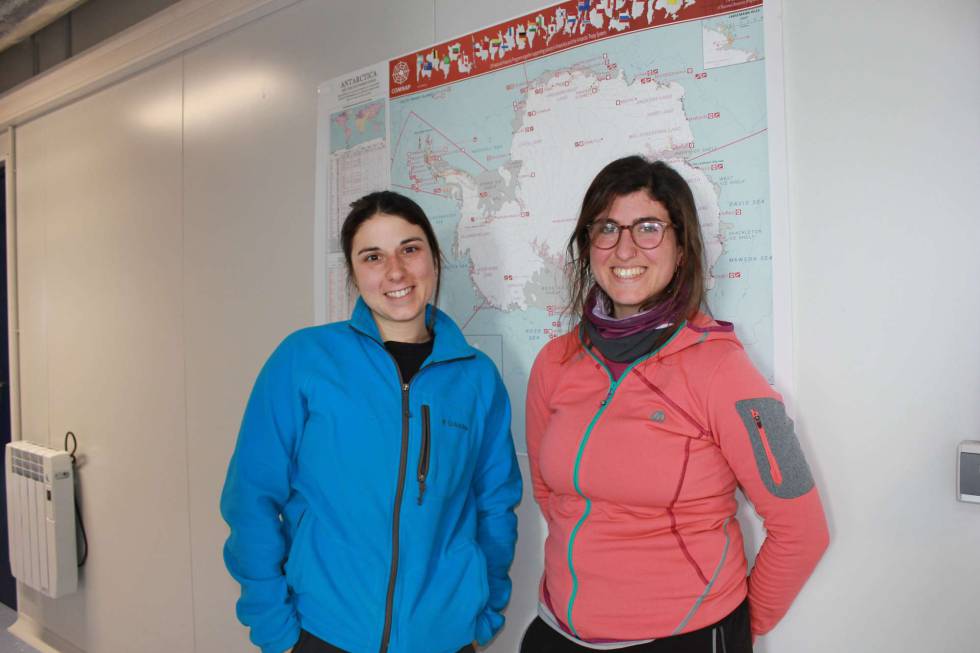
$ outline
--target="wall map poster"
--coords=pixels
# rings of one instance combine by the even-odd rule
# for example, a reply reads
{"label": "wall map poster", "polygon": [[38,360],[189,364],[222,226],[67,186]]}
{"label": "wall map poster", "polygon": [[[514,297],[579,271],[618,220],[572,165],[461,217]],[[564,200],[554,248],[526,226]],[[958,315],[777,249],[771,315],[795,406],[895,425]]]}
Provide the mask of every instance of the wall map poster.
{"label": "wall map poster", "polygon": [[[338,252],[335,237],[346,203],[370,187],[389,187],[414,198],[430,215],[445,253],[440,306],[456,320],[471,343],[495,359],[513,399],[515,440],[523,451],[523,396],[531,363],[542,345],[571,327],[565,308],[563,269],[565,249],[588,181],[610,160],[634,153],[665,160],[687,179],[696,197],[705,245],[709,306],[716,318],[732,322],[755,363],[771,381],[776,376],[775,313],[789,310],[785,299],[774,299],[773,253],[781,250],[771,196],[770,107],[783,105],[768,82],[765,14],[773,3],[756,0],[585,0],[561,3],[393,59],[373,68],[378,87],[344,102],[339,96],[364,70],[321,86],[318,186],[326,188],[318,200],[321,270],[329,269]],[[318,320],[345,319],[348,306],[318,280]]]}

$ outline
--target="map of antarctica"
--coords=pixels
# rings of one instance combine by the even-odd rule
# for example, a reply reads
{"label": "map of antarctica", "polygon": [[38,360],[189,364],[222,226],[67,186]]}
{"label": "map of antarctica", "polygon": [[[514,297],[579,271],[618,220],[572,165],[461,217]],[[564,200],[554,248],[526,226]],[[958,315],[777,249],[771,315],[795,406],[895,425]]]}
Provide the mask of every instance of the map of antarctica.
{"label": "map of antarctica", "polygon": [[[389,61],[388,145],[391,188],[414,198],[430,216],[445,255],[439,306],[456,320],[471,343],[495,359],[512,397],[516,446],[523,451],[523,401],[529,369],[540,347],[573,326],[565,309],[565,251],[586,187],[603,165],[632,153],[666,161],[685,177],[695,194],[705,246],[709,307],[715,318],[732,322],[756,365],[773,380],[773,298],[763,8],[762,1],[606,0],[564,3]],[[339,155],[351,142],[349,136],[330,148]]]}

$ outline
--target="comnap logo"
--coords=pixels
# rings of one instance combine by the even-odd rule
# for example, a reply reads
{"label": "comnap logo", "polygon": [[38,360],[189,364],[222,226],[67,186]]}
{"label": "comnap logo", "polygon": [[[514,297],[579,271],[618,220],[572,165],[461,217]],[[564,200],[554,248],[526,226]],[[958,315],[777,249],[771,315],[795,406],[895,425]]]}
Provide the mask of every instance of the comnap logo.
{"label": "comnap logo", "polygon": [[395,64],[392,73],[392,79],[395,84],[398,85],[404,84],[408,79],[410,70],[408,64],[403,60]]}

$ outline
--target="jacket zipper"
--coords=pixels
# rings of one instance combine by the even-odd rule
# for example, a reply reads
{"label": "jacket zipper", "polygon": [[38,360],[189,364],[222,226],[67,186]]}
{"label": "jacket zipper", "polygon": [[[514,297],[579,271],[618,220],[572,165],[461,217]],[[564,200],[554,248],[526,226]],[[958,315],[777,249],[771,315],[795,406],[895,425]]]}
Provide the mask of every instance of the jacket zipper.
{"label": "jacket zipper", "polygon": [[402,382],[400,370],[398,370],[402,393],[402,437],[397,486],[392,524],[392,554],[386,600],[385,619],[380,648],[380,653],[386,653],[389,642],[391,627],[394,592],[397,575],[399,548],[399,538],[400,508],[403,494],[407,463],[410,412],[409,407],[409,384]]}
{"label": "jacket zipper", "polygon": [[[392,520],[392,554],[387,592],[384,624],[379,653],[387,653],[391,629],[394,592],[397,575],[399,551],[399,535],[400,511],[405,482],[409,436],[410,416],[409,389],[411,381],[404,383],[397,360],[379,343],[384,351],[388,354],[395,366],[402,394],[402,436],[397,487]],[[425,369],[460,359],[460,358],[440,360],[421,367],[412,379],[413,381]],[[424,406],[424,414],[428,414],[428,407]]]}
{"label": "jacket zipper", "polygon": [[426,487],[426,478],[429,470],[430,452],[430,410],[429,405],[421,405],[422,417],[422,440],[417,473],[417,479],[419,491],[417,501],[418,505],[422,505],[424,495]]}
{"label": "jacket zipper", "polygon": [[619,386],[633,369],[659,352],[679,334],[687,324],[685,319],[670,338],[657,349],[634,361],[625,369],[618,379],[614,379],[607,365],[591,351],[582,340],[581,331],[579,336],[580,342],[585,350],[606,374],[610,384],[607,393],[586,429],[578,449],[572,475],[573,486],[577,494],[585,500],[586,506],[581,517],[574,527],[569,537],[567,556],[567,561],[572,580],[572,588],[568,601],[566,616],[566,623],[574,636],[579,636],[572,619],[573,608],[578,591],[578,580],[573,561],[573,546],[578,533],[590,514],[592,503],[590,498],[586,496],[579,482],[580,467],[586,445],[598,420],[606,410]]}
{"label": "jacket zipper", "polygon": [[603,365],[604,369],[609,377],[610,387],[605,397],[600,403],[599,408],[588,425],[582,438],[577,452],[572,475],[573,486],[577,494],[585,500],[585,508],[582,515],[574,527],[569,538],[567,556],[567,563],[573,581],[566,612],[566,624],[575,637],[579,637],[572,618],[573,608],[578,591],[578,580],[573,561],[573,547],[576,536],[590,514],[592,503],[590,498],[586,496],[579,482],[579,471],[585,448],[591,436],[594,426],[605,411],[613,396],[618,385],[619,381],[614,381],[607,367]]}
{"label": "jacket zipper", "polygon": [[772,479],[775,485],[781,485],[783,480],[780,469],[770,446],[766,432],[763,426],[760,413],[755,409],[751,409],[751,414],[759,434],[768,462]]}

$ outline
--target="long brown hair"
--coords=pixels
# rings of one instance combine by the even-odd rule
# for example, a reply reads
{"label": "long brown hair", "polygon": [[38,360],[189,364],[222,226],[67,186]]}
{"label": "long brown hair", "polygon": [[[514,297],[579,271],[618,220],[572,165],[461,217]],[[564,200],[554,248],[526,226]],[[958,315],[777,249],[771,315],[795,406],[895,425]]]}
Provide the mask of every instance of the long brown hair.
{"label": "long brown hair", "polygon": [[[693,317],[702,306],[705,298],[705,274],[703,258],[703,245],[695,201],[690,187],[681,175],[663,161],[650,161],[640,156],[628,156],[609,163],[596,175],[585,194],[577,223],[567,246],[567,269],[570,301],[566,312],[579,320],[583,318],[588,294],[596,283],[590,265],[589,225],[610,207],[614,199],[642,190],[666,207],[676,236],[680,255],[680,263],[670,283],[659,293],[648,298],[640,308],[645,310],[669,298],[674,298],[676,307],[668,320],[674,324]],[[665,334],[663,340],[669,338],[670,334]]]}

